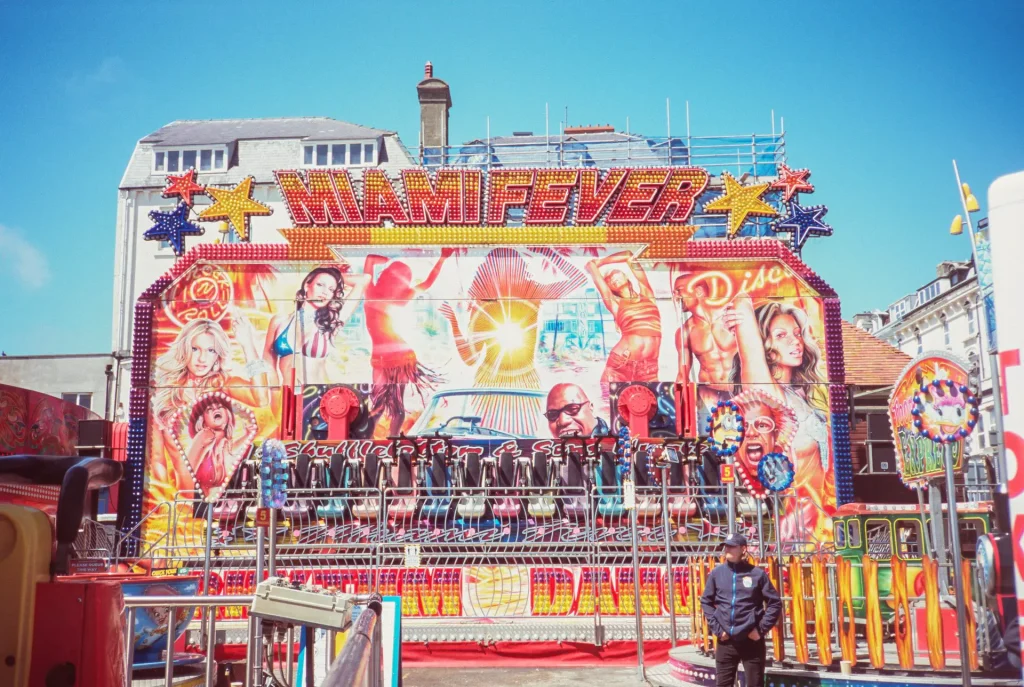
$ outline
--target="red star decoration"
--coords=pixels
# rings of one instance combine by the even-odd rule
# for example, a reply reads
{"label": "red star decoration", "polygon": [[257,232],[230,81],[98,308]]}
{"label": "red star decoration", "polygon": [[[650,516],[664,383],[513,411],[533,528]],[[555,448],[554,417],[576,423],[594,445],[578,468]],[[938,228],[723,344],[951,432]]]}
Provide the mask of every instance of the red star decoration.
{"label": "red star decoration", "polygon": [[197,193],[201,194],[205,193],[205,186],[199,184],[195,182],[196,170],[193,168],[180,175],[169,175],[166,177],[168,184],[162,193],[163,197],[168,198],[177,195],[190,207],[193,205],[193,194]]}
{"label": "red star decoration", "polygon": [[784,202],[788,202],[797,192],[810,193],[814,192],[814,187],[808,180],[811,174],[810,169],[803,169],[793,170],[783,163],[778,164],[778,171],[777,180],[769,187],[774,190],[782,190],[784,193]]}

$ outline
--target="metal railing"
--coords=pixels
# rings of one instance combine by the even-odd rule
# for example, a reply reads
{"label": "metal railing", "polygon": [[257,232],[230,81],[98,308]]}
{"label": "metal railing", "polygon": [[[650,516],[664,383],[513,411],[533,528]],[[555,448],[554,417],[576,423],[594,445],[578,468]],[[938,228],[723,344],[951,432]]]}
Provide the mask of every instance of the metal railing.
{"label": "metal railing", "polygon": [[778,164],[786,161],[785,137],[782,133],[703,137],[649,137],[619,132],[542,136],[521,136],[489,138],[449,147],[421,147],[417,155],[409,155],[429,169],[441,167],[483,169],[506,167],[598,167],[629,166],[699,166],[714,172],[728,171],[737,177],[748,174],[755,178],[776,176]]}
{"label": "metal railing", "polygon": [[367,605],[366,609],[362,611],[350,630],[345,646],[322,683],[320,687],[381,687],[382,675],[382,660],[381,605],[378,600]]}
{"label": "metal railing", "polygon": [[[689,632],[676,626],[679,614],[689,615],[698,642],[709,641],[699,621],[703,575],[718,561],[719,544],[729,530],[725,489],[686,487],[641,487],[636,490],[635,507],[627,508],[621,491],[494,487],[485,489],[440,489],[415,495],[399,490],[319,490],[306,507],[294,506],[283,530],[268,538],[273,550],[270,560],[278,575],[302,579],[308,574],[325,587],[344,587],[344,574],[353,573],[369,592],[402,596],[404,626],[437,619],[500,618],[535,624],[564,617],[565,603],[539,608],[527,591],[536,586],[531,574],[570,567],[590,584],[575,602],[587,609],[576,618],[592,620],[594,644],[602,644],[602,628],[609,608],[634,619],[641,673],[646,621],[668,615],[672,643]],[[896,556],[889,561],[867,557],[842,562],[828,547],[789,541],[780,548],[770,509],[787,510],[787,500],[767,504],[738,495],[735,528],[749,535],[752,555],[775,572],[785,609],[776,642],[790,636],[798,643],[798,664],[815,660],[831,666],[833,650],[854,658],[865,648],[874,652],[870,660],[892,666],[894,645],[883,640],[896,617],[904,631],[898,647],[900,666],[940,665],[934,639],[925,650],[916,645],[919,606],[934,620],[949,595],[950,566]],[[177,542],[183,532],[217,532],[211,511],[206,511],[200,528],[173,527],[165,561],[203,570],[207,577],[243,570],[233,565],[258,559],[248,538]],[[208,655],[212,657],[218,607],[248,606],[252,596],[213,594],[202,597],[149,597],[127,600],[131,625],[135,607],[205,607],[203,627]],[[371,684],[379,667],[379,645],[379,620],[366,617],[359,626],[362,639],[349,648],[332,670],[333,679],[359,673]],[[327,523],[325,513],[351,519],[354,510],[362,514],[364,541],[330,542],[342,548],[310,551],[328,543],[321,531],[337,532],[338,522]],[[648,572],[665,568],[666,604],[652,605]],[[906,562],[930,570],[924,594],[907,588]],[[298,513],[306,513],[314,544],[291,541]],[[973,599],[981,588],[976,565],[965,563],[962,571]],[[849,627],[875,624],[884,628],[859,645]],[[435,571],[426,593],[417,592],[415,582],[423,567]],[[983,663],[991,649],[979,619],[977,649]],[[889,596],[904,609],[892,617],[884,604]],[[892,579],[891,591],[866,583],[868,579]],[[602,571],[619,566],[618,590]],[[205,558],[181,554],[179,547],[206,550]],[[490,586],[475,586],[466,582],[490,576]],[[618,607],[605,606],[612,594],[618,594]],[[249,641],[259,641],[251,618]],[[249,527],[249,523],[232,522],[227,529]],[[545,638],[536,631],[520,639]],[[173,663],[173,648],[167,658],[168,671]],[[929,619],[927,636],[936,632]],[[841,575],[852,581],[840,587]],[[168,613],[168,632],[175,615]]]}
{"label": "metal railing", "polygon": [[[134,649],[135,643],[134,630],[137,610],[141,608],[168,608],[166,627],[167,647],[164,669],[165,673],[164,682],[165,687],[171,687],[173,683],[175,654],[174,641],[178,619],[177,609],[210,608],[224,604],[240,604],[248,606],[252,603],[253,596],[190,597],[175,596],[124,597],[126,613],[125,684],[132,685]],[[205,613],[205,641],[206,661],[204,677],[206,687],[213,687],[214,683],[216,629],[217,613]],[[251,646],[247,658],[246,676],[252,674],[252,654]]]}
{"label": "metal railing", "polygon": [[[621,490],[527,487],[453,488],[428,491],[354,489],[297,490],[277,517],[264,555],[280,576],[347,592],[401,595],[406,636],[415,640],[445,639],[436,621],[466,619],[546,620],[558,624],[559,637],[602,644],[610,627],[622,640],[633,636],[625,622],[635,611],[632,589],[642,588],[642,614],[665,622],[672,599],[685,608],[686,560],[715,552],[729,531],[726,487],[682,487],[637,487],[636,543]],[[252,594],[260,555],[250,504],[256,493],[229,492],[212,511],[198,501],[175,501],[147,521],[160,532],[145,538],[153,541],[142,568],[202,574],[207,594]],[[739,492],[735,528],[745,533],[758,554],[775,550],[773,507]],[[486,623],[459,629],[507,641],[532,638],[538,628],[520,633],[516,627]],[[224,603],[215,613],[222,620],[246,620],[247,608]],[[806,535],[784,543],[784,552],[821,548]],[[668,554],[676,573],[661,573]],[[634,548],[641,570],[632,570]],[[787,509],[792,499],[785,497],[777,507]],[[655,622],[657,637],[669,629]]]}
{"label": "metal railing", "polygon": [[[355,599],[366,604],[351,627],[342,653],[329,665],[327,675],[320,687],[381,687],[383,651],[380,619],[382,607],[379,597]],[[227,596],[157,596],[125,597],[126,626],[125,655],[125,685],[133,685],[134,629],[138,608],[167,608],[166,637],[175,638],[178,619],[177,609],[213,608],[220,604],[251,606],[254,597],[242,595]],[[215,687],[217,614],[208,612],[204,614],[204,647],[206,657],[203,678],[205,687]],[[294,639],[290,630],[281,655],[286,657],[285,681],[275,677],[273,662],[278,653],[274,649],[268,654],[271,665],[270,676],[278,684],[292,685],[294,677]],[[246,655],[245,686],[264,685],[264,666],[255,663],[261,654],[251,642]],[[173,639],[167,642],[164,667],[164,686],[171,687],[174,678],[175,654]],[[256,631],[259,619],[249,618],[250,636],[262,642],[262,633]],[[334,633],[328,634],[328,661],[333,657]]]}

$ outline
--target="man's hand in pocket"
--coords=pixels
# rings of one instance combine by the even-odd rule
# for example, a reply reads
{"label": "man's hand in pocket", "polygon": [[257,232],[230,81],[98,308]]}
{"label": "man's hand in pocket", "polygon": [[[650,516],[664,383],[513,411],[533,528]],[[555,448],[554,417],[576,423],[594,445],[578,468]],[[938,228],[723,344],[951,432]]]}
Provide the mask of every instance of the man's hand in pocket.
{"label": "man's hand in pocket", "polygon": [[754,641],[757,641],[762,637],[756,627],[748,634],[748,638]]}

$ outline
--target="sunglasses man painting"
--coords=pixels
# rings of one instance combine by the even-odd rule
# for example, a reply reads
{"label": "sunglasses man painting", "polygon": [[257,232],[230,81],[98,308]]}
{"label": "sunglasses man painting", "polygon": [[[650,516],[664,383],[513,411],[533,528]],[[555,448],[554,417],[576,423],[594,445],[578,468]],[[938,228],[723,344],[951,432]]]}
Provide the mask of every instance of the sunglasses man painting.
{"label": "sunglasses man painting", "polygon": [[608,427],[604,420],[595,415],[593,404],[585,392],[580,386],[570,383],[559,383],[552,387],[548,395],[545,415],[553,437],[558,438],[578,432],[582,437],[608,433]]}

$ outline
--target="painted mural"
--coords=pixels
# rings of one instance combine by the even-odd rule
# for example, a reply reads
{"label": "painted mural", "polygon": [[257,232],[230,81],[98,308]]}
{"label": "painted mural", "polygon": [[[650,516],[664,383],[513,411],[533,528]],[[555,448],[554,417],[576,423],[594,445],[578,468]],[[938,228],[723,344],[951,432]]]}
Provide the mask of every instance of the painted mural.
{"label": "painted mural", "polygon": [[76,455],[78,439],[78,424],[80,420],[97,420],[99,416],[85,408],[48,395],[17,387],[0,384],[0,455],[27,454],[37,454],[57,456]]}
{"label": "painted mural", "polygon": [[[641,242],[591,245],[343,246],[328,260],[197,260],[174,278],[155,301],[151,325],[144,514],[175,498],[216,502],[261,440],[280,436],[287,389],[299,397],[296,439],[319,441],[327,436],[319,399],[331,388],[344,385],[359,397],[360,409],[348,437],[384,446],[395,434],[447,434],[454,442],[494,447],[512,440],[551,440],[576,431],[585,436],[606,434],[622,425],[614,400],[624,387],[636,383],[671,389],[683,382],[695,390],[701,427],[714,404],[734,400],[746,419],[746,437],[736,459],[753,476],[763,455],[782,452],[797,466],[793,495],[781,527],[783,540],[829,542],[836,501],[823,295],[778,257],[701,257],[650,258]],[[182,506],[174,527],[188,532],[194,508]],[[156,542],[167,525],[147,524],[144,539]],[[666,435],[672,435],[674,419],[664,421]]]}

